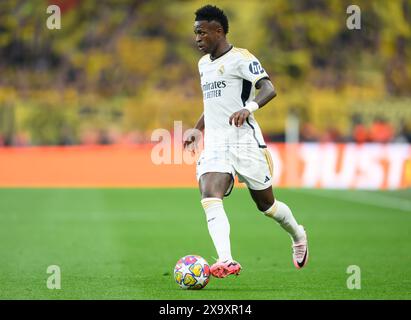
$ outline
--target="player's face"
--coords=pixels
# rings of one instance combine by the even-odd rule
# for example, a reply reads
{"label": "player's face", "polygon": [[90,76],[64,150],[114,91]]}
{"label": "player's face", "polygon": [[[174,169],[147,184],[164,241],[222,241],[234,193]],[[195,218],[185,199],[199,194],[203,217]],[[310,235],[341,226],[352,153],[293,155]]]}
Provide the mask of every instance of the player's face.
{"label": "player's face", "polygon": [[221,28],[216,22],[212,21],[211,22],[205,21],[195,21],[194,26],[194,32],[196,36],[195,40],[200,51],[201,51],[205,54],[214,52],[214,51],[217,46],[218,42],[221,37]]}

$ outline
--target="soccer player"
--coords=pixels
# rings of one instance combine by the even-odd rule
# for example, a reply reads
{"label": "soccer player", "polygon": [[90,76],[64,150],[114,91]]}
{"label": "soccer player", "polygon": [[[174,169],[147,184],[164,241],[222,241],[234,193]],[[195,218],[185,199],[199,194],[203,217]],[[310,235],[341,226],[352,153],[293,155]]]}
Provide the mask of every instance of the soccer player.
{"label": "soccer player", "polygon": [[192,148],[198,141],[198,130],[204,130],[204,149],[197,163],[197,177],[202,198],[201,203],[205,212],[209,231],[218,255],[218,261],[210,267],[213,276],[223,278],[229,275],[238,275],[242,266],[232,258],[230,240],[230,225],[223,206],[223,198],[230,193],[234,183],[234,176],[238,176],[240,182],[245,182],[258,209],[266,216],[275,220],[292,237],[293,261],[296,268],[302,268],[307,263],[308,255],[307,236],[303,227],[297,223],[290,209],[285,203],[274,199],[272,187],[272,161],[261,132],[253,114],[265,105],[277,95],[267,74],[257,59],[247,50],[234,47],[225,39],[229,29],[228,20],[224,12],[215,6],[207,5],[195,11],[194,33],[198,49],[205,54],[200,60],[198,64],[203,94],[204,111],[194,128],[189,132],[184,141],[184,148]]}

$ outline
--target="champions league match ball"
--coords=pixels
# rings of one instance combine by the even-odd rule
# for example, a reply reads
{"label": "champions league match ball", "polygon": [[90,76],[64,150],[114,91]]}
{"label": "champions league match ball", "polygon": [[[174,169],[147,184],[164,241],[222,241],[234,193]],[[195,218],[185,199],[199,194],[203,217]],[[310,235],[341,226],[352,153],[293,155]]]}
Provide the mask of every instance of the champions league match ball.
{"label": "champions league match ball", "polygon": [[187,289],[196,290],[204,288],[208,284],[210,276],[210,267],[206,260],[200,256],[196,255],[188,255],[179,259],[174,269],[174,278],[178,285],[183,289]]}

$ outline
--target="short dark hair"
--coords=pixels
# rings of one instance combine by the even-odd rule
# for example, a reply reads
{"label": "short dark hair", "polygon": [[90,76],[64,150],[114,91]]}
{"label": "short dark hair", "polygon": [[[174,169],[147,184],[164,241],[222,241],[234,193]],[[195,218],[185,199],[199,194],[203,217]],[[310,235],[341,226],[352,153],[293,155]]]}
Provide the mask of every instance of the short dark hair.
{"label": "short dark hair", "polygon": [[207,5],[200,8],[195,12],[195,17],[196,15],[195,21],[200,21],[204,20],[209,21],[209,22],[214,20],[220,23],[222,27],[225,34],[227,34],[229,29],[228,19],[223,10],[222,10],[215,6],[209,5]]}

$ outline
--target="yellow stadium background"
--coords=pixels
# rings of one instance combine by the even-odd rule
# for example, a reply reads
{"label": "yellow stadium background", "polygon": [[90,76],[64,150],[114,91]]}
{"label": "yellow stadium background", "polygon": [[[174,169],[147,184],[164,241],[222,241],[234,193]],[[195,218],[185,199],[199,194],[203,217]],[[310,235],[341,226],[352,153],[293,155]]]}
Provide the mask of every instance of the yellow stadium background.
{"label": "yellow stadium background", "polygon": [[[9,185],[4,178],[24,170],[14,164],[13,152],[26,152],[25,160],[38,157],[37,150],[73,150],[87,153],[104,144],[109,148],[144,149],[148,158],[152,131],[163,127],[173,133],[174,121],[182,121],[184,130],[193,126],[202,111],[202,104],[197,62],[201,55],[195,47],[193,30],[194,10],[207,3],[203,1],[115,1],[47,0],[25,1],[10,0],[0,3],[0,152],[2,185]],[[259,58],[275,85],[279,96],[256,114],[267,140],[283,151],[290,119],[297,119],[298,143],[314,143],[343,145],[352,143],[383,144],[377,149],[382,153],[398,144],[408,151],[411,135],[411,0],[382,1],[355,1],[361,10],[361,30],[349,30],[346,24],[350,2],[345,0],[317,1],[243,1],[212,1],[226,11],[230,22],[229,41],[238,47],[246,48]],[[61,8],[61,29],[47,29],[47,7],[53,3]],[[403,160],[399,187],[408,186],[409,160]],[[355,126],[362,126],[366,133],[360,138]],[[387,130],[385,135],[380,135],[380,119]],[[81,167],[73,166],[72,171],[83,172]],[[304,186],[301,182],[281,185]],[[144,167],[145,161],[133,165]],[[53,174],[45,170],[43,177]],[[57,185],[71,184],[63,180]],[[288,160],[293,157],[284,153]],[[113,160],[112,166],[120,165]]]}

